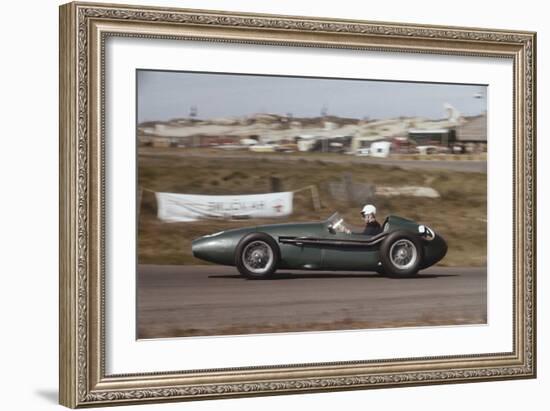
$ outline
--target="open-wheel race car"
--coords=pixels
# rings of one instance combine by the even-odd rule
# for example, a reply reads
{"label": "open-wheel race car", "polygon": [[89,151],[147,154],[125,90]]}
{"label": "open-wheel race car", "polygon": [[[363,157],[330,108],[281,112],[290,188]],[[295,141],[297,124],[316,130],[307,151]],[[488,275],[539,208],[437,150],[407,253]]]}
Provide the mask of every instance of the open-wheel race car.
{"label": "open-wheel race car", "polygon": [[324,221],[308,223],[294,223],[266,225],[228,230],[204,236],[192,241],[192,251],[194,256],[203,260],[224,265],[235,266],[243,276],[255,279],[270,278],[279,269],[321,270],[330,271],[372,271],[392,277],[408,277],[416,275],[419,271],[435,264],[443,258],[447,251],[447,245],[444,239],[429,227],[404,218],[393,216],[387,217],[382,226],[382,232],[371,236],[360,233],[355,233],[346,225],[342,216],[336,213]]}

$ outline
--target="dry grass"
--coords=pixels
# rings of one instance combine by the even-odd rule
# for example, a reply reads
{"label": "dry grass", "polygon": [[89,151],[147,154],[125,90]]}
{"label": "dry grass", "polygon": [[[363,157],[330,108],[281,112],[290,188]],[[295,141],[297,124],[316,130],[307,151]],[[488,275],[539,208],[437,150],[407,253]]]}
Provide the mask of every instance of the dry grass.
{"label": "dry grass", "polygon": [[431,170],[403,170],[399,168],[374,165],[325,162],[321,159],[311,159],[307,161],[264,160],[260,162],[252,156],[244,159],[226,158],[213,152],[210,156],[189,156],[180,150],[179,155],[170,155],[149,149],[146,155],[139,155],[139,187],[157,191],[198,194],[248,194],[270,192],[270,177],[278,177],[282,182],[282,190],[292,190],[312,184],[319,188],[322,205],[320,213],[313,209],[310,194],[305,192],[296,195],[294,204],[295,212],[288,220],[220,221],[204,221],[193,223],[163,223],[156,218],[156,202],[152,192],[143,192],[140,212],[138,242],[138,258],[140,264],[196,264],[200,262],[191,255],[191,240],[202,235],[245,225],[266,224],[288,221],[313,221],[326,218],[334,211],[339,211],[350,222],[360,226],[359,205],[332,198],[329,193],[328,181],[340,181],[345,174],[351,175],[354,183],[368,183],[378,185],[417,185],[434,187],[442,196],[438,199],[405,197],[377,198],[375,201],[380,219],[389,214],[395,214],[428,224],[445,237],[449,245],[449,252],[441,264],[451,266],[482,266],[486,264],[486,174]]}

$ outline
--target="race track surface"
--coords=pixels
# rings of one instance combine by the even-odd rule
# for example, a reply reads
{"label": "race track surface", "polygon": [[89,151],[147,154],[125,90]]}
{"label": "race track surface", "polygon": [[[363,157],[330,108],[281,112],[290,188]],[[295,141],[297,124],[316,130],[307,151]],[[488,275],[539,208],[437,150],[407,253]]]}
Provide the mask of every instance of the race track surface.
{"label": "race track surface", "polygon": [[372,273],[340,272],[281,271],[271,280],[248,280],[239,276],[235,268],[218,266],[178,266],[138,265],[138,299],[137,310],[138,338],[151,338],[284,332],[357,329],[412,326],[429,326],[463,324],[485,324],[487,320],[486,301],[486,268],[459,268],[431,267],[413,279],[389,279]]}

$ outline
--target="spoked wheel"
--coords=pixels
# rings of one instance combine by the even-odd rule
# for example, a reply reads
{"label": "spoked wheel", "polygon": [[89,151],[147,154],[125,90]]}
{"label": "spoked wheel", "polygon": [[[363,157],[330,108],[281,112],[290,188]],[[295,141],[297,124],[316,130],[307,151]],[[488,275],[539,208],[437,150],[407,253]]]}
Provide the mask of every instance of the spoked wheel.
{"label": "spoked wheel", "polygon": [[240,273],[248,278],[259,279],[267,278],[275,273],[279,259],[279,249],[272,237],[264,233],[251,233],[243,238],[238,245],[236,251],[236,259],[235,264]]}
{"label": "spoked wheel", "polygon": [[417,274],[423,258],[423,249],[420,240],[414,235],[405,231],[397,231],[390,234],[383,242],[380,249],[380,258],[384,272],[389,276],[394,277],[409,277]]}
{"label": "spoked wheel", "polygon": [[417,250],[413,242],[407,239],[400,239],[391,245],[390,249],[389,256],[393,265],[401,270],[405,270],[412,266],[417,259]]}

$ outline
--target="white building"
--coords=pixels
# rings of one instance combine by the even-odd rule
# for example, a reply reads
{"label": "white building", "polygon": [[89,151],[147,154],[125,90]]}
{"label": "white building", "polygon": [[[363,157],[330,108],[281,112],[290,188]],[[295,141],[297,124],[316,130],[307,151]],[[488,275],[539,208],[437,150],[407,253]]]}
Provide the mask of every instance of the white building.
{"label": "white building", "polygon": [[390,154],[391,142],[387,141],[376,141],[378,142],[373,142],[370,147],[370,156],[375,157],[386,157]]}

